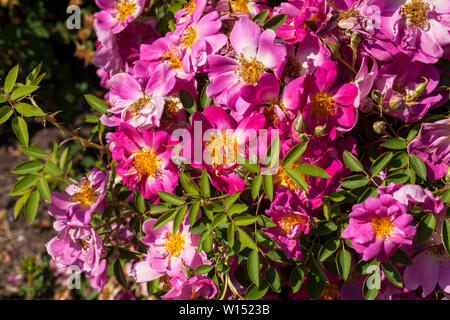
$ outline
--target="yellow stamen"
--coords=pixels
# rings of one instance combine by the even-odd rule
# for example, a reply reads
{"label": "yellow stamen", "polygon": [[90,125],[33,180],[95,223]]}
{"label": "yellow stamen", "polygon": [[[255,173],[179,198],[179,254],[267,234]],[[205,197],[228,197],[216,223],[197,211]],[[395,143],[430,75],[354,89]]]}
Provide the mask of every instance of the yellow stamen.
{"label": "yellow stamen", "polygon": [[83,205],[84,206],[90,206],[96,201],[98,197],[97,193],[93,190],[92,185],[87,180],[83,180],[80,187],[80,191],[79,191],[72,196],[71,200],[78,203]]}
{"label": "yellow stamen", "polygon": [[333,283],[325,283],[324,289],[319,299],[322,300],[337,300],[340,296],[339,286],[337,284]]}
{"label": "yellow stamen", "polygon": [[185,237],[177,233],[175,234],[170,233],[172,232],[167,232],[165,236],[166,240],[163,245],[166,247],[166,251],[170,257],[175,257],[179,256],[184,249],[185,241]]}
{"label": "yellow stamen", "polygon": [[355,18],[359,16],[359,12],[353,9],[349,9],[347,10],[338,10],[338,14],[337,21],[345,20],[346,19],[351,17],[355,17]]}
{"label": "yellow stamen", "polygon": [[248,0],[230,0],[230,4],[231,6],[232,12],[236,12],[236,11],[248,13]]}
{"label": "yellow stamen", "polygon": [[210,140],[204,144],[209,152],[211,157],[212,162],[211,164],[215,169],[220,165],[230,166],[234,165],[237,161],[237,153],[238,145],[236,137],[232,138],[228,135],[226,133],[222,133],[220,137],[212,136]]}
{"label": "yellow stamen", "polygon": [[[279,185],[289,188],[289,190],[293,192],[300,189],[298,185],[285,173],[282,167],[280,167],[276,175],[275,176],[274,182]],[[287,167],[283,167],[286,169],[291,169],[295,168],[298,164],[299,163],[295,163]],[[304,177],[304,175],[299,173],[301,175]]]}
{"label": "yellow stamen", "polygon": [[183,33],[183,36],[180,42],[180,44],[185,45],[189,48],[191,48],[193,43],[195,42],[197,37],[197,33],[195,29],[192,27],[187,27]]}
{"label": "yellow stamen", "polygon": [[287,213],[280,221],[279,223],[281,228],[287,233],[289,233],[292,226],[300,223],[302,225],[306,223],[306,219],[300,215],[299,214]]}
{"label": "yellow stamen", "polygon": [[299,77],[302,67],[295,57],[288,55],[286,64],[283,70],[282,78],[290,77],[295,78]]}
{"label": "yellow stamen", "polygon": [[133,154],[133,165],[136,171],[141,179],[145,175],[153,179],[160,169],[159,166],[160,160],[152,149],[143,148],[137,152]]}
{"label": "yellow stamen", "polygon": [[239,58],[239,65],[236,71],[241,79],[243,81],[249,84],[255,85],[263,73],[264,71],[264,65],[259,61],[255,58],[246,59],[242,53]]}
{"label": "yellow stamen", "polygon": [[177,49],[173,46],[173,47],[167,49],[167,51],[163,54],[160,56],[167,61],[165,62],[170,65],[173,69],[178,69],[182,68],[182,62],[179,60],[178,53]]}
{"label": "yellow stamen", "polygon": [[371,220],[371,224],[375,234],[377,238],[385,238],[389,236],[390,236],[394,226],[393,225],[390,218],[386,217],[376,217]]}
{"label": "yellow stamen", "polygon": [[134,117],[151,101],[152,96],[148,96],[146,97],[142,97],[137,100],[133,103],[127,108],[129,111],[131,116]]}
{"label": "yellow stamen", "polygon": [[76,239],[77,244],[84,250],[86,250],[89,246],[86,240],[82,239]]}
{"label": "yellow stamen", "polygon": [[170,96],[165,99],[164,114],[167,118],[170,118],[181,109],[181,107],[179,103],[180,102],[179,98],[172,96]]}
{"label": "yellow stamen", "polygon": [[318,93],[312,97],[312,100],[310,106],[310,111],[313,116],[317,119],[326,120],[333,114],[335,110],[335,106],[333,101],[331,97],[329,97],[327,93],[323,92]]}
{"label": "yellow stamen", "polygon": [[195,11],[196,5],[196,4],[195,0],[189,0],[191,1],[187,2],[183,8],[185,9],[186,13],[191,14]]}
{"label": "yellow stamen", "polygon": [[115,17],[117,20],[122,21],[129,17],[131,15],[135,12],[137,8],[136,3],[135,1],[123,0],[117,0],[114,8],[117,10]]}
{"label": "yellow stamen", "polygon": [[401,12],[405,17],[408,22],[412,25],[422,28],[426,26],[428,21],[428,12],[430,8],[428,3],[421,0],[412,0],[401,7]]}

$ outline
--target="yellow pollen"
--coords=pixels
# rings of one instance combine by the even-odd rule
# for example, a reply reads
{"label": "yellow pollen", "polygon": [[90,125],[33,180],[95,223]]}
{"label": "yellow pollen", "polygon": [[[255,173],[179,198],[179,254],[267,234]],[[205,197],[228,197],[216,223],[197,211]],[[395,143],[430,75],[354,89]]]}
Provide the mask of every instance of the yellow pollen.
{"label": "yellow pollen", "polygon": [[349,9],[347,10],[338,10],[338,14],[337,21],[345,20],[346,19],[351,17],[355,17],[355,18],[359,16],[359,12],[353,9]]}
{"label": "yellow pollen", "polygon": [[164,113],[166,117],[170,118],[181,109],[178,107],[177,98],[175,97],[170,96],[169,98],[165,99]]}
{"label": "yellow pollen", "polygon": [[159,165],[160,161],[158,157],[152,149],[143,148],[137,152],[133,154],[133,165],[136,171],[140,178],[146,175],[152,178],[156,175],[155,174],[159,172]]}
{"label": "yellow pollen", "polygon": [[248,0],[230,0],[230,4],[231,6],[232,12],[236,12],[236,11],[248,13]]}
{"label": "yellow pollen", "polygon": [[195,29],[192,27],[187,27],[183,33],[183,36],[180,42],[180,44],[185,45],[189,48],[191,48],[193,43],[195,42],[197,37],[197,33]]}
{"label": "yellow pollen", "polygon": [[123,0],[118,0],[117,2],[116,0],[116,5],[114,8],[118,11],[115,16],[117,20],[122,21],[129,17],[131,15],[136,11],[136,3],[135,1]]}
{"label": "yellow pollen", "polygon": [[278,103],[276,98],[274,98],[274,99],[270,101],[270,100],[266,102],[266,106],[263,111],[264,116],[270,121],[274,122],[278,120],[278,115],[277,117],[275,106],[277,105],[280,107],[279,108],[283,109],[284,106],[282,102]]}
{"label": "yellow pollen", "polygon": [[329,97],[327,93],[323,92],[318,93],[312,97],[312,99],[310,107],[310,111],[315,118],[317,119],[326,120],[333,114],[335,110],[335,106],[333,101],[331,97]]}
{"label": "yellow pollen", "polygon": [[150,96],[146,96],[148,97],[142,97],[137,100],[128,107],[130,114],[133,117],[137,115],[151,100],[152,97]]}
{"label": "yellow pollen", "polygon": [[176,257],[180,255],[180,253],[184,250],[185,240],[184,236],[181,235],[177,233],[175,234],[170,233],[172,232],[167,232],[165,238],[166,236],[166,240],[163,245],[166,247],[166,251],[170,257]]}
{"label": "yellow pollen", "polygon": [[279,223],[282,229],[287,233],[289,233],[292,226],[300,223],[303,224],[306,222],[305,217],[304,219],[301,215],[290,213],[288,213],[281,219]]}
{"label": "yellow pollen", "polygon": [[[299,190],[299,186],[284,172],[283,168],[280,167],[276,175],[275,176],[275,180],[274,182],[279,185],[289,188],[289,190],[293,192],[297,190]],[[296,167],[299,163],[295,163],[285,168],[288,169],[292,169]],[[304,175],[299,173],[301,175],[304,177]]]}
{"label": "yellow pollen", "polygon": [[339,298],[340,297],[340,293],[338,285],[334,283],[325,283],[324,289],[319,299],[322,300],[335,300]]}
{"label": "yellow pollen", "polygon": [[264,65],[259,61],[255,58],[246,59],[242,53],[239,58],[239,65],[236,70],[240,78],[245,82],[249,84],[256,85],[259,79],[264,71]]}
{"label": "yellow pollen", "polygon": [[168,64],[174,69],[178,69],[182,68],[182,63],[179,59],[177,50],[174,46],[169,49],[169,47],[165,53],[160,56],[164,59],[165,59]]}
{"label": "yellow pollen", "polygon": [[183,7],[188,14],[192,14],[195,10],[196,6],[196,4],[195,0],[190,0],[190,1],[186,3],[184,7]]}
{"label": "yellow pollen", "polygon": [[405,17],[408,22],[412,25],[422,28],[427,25],[428,18],[429,4],[421,0],[412,0],[401,7],[401,12]]}
{"label": "yellow pollen", "polygon": [[233,140],[230,136],[223,132],[220,137],[212,136],[210,140],[204,144],[206,148],[208,148],[211,158],[212,165],[215,169],[220,165],[230,166],[234,165],[237,161],[237,151],[238,145],[236,136]]}
{"label": "yellow pollen", "polygon": [[389,217],[376,217],[371,220],[371,224],[375,234],[377,238],[384,238],[389,237],[391,233],[394,226],[393,225]]}
{"label": "yellow pollen", "polygon": [[84,250],[86,250],[88,247],[89,246],[86,240],[82,239],[76,239],[77,244]]}
{"label": "yellow pollen", "polygon": [[93,204],[97,199],[98,197],[97,193],[93,191],[92,186],[87,180],[85,180],[81,182],[80,190],[72,196],[71,200],[78,203],[83,205],[84,206],[89,206]]}

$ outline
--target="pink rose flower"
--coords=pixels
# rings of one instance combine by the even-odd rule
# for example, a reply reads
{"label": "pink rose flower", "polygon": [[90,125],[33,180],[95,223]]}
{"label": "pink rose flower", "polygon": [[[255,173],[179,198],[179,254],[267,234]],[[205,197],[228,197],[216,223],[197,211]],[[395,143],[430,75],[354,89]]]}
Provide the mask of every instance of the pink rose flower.
{"label": "pink rose flower", "polygon": [[145,4],[145,0],[95,0],[97,6],[103,10],[94,14],[95,19],[97,20],[98,26],[104,29],[111,29],[113,33],[117,33],[121,32],[124,28],[134,20],[142,13]]}

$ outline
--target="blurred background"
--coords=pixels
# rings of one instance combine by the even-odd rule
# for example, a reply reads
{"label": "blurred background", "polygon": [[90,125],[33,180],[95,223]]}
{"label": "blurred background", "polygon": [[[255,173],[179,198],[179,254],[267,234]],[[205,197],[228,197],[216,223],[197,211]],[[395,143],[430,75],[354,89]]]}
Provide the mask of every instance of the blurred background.
{"label": "blurred background", "polygon": [[[58,119],[63,119],[67,126],[73,128],[80,125],[80,116],[89,111],[83,94],[91,93],[101,97],[103,92],[96,74],[96,69],[92,64],[95,46],[95,34],[92,28],[96,8],[94,0],[0,0],[0,79],[4,79],[9,70],[16,65],[20,64],[19,80],[23,79],[34,68],[42,62],[42,71],[46,74],[38,93],[38,103],[45,112],[63,110]],[[10,172],[19,162],[28,160],[18,149],[17,140],[12,133],[9,125],[1,125],[0,130],[0,294],[0,299],[44,299],[77,298],[77,293],[81,297],[86,294],[83,290],[70,293],[65,289],[58,289],[44,244],[55,235],[46,208],[41,206],[34,222],[30,225],[22,213],[15,221],[14,214],[14,206],[17,198],[7,195],[16,182],[16,176]],[[62,140],[58,130],[50,126],[43,128],[41,121],[29,122],[30,138],[31,144],[47,150],[54,140]],[[68,31],[65,20],[71,15],[65,12],[69,5],[79,5],[82,15],[81,30]],[[80,153],[81,147],[78,143],[70,143],[69,156],[88,169],[95,165],[95,159],[87,154]]]}

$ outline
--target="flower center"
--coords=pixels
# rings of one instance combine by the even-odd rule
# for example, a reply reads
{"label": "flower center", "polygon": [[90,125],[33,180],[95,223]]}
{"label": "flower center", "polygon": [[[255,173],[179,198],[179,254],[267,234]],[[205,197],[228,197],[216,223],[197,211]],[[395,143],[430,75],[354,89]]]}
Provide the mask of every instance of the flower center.
{"label": "flower center", "polygon": [[185,11],[189,14],[191,14],[195,11],[196,5],[196,4],[195,0],[190,0],[190,1],[186,3],[184,7]]}
{"label": "flower center", "polygon": [[331,97],[329,97],[327,93],[323,92],[318,93],[312,97],[312,99],[310,107],[310,111],[316,119],[321,119],[328,120],[329,117],[333,114],[335,110],[335,106],[333,101]]}
{"label": "flower center", "polygon": [[305,224],[306,220],[300,215],[299,214],[287,213],[279,222],[281,228],[287,233],[289,233],[292,226],[300,223],[301,225]]}
{"label": "flower center", "polygon": [[180,42],[180,44],[185,45],[189,48],[191,48],[193,43],[195,42],[197,37],[197,33],[195,29],[192,27],[187,27],[183,33],[183,37]]}
{"label": "flower center", "polygon": [[283,71],[282,78],[290,77],[295,78],[299,76],[302,68],[301,64],[298,62],[296,58],[289,55],[287,57],[287,61]]}
{"label": "flower center", "polygon": [[122,21],[129,17],[131,15],[136,11],[136,3],[135,1],[121,0],[117,0],[114,9],[118,10],[117,11],[116,15],[115,13],[115,18],[120,21]]}
{"label": "flower center", "polygon": [[340,294],[339,288],[337,284],[333,283],[325,283],[324,289],[320,297],[321,300],[335,300],[339,298]]}
{"label": "flower center", "polygon": [[239,58],[239,65],[237,69],[240,78],[245,82],[249,84],[256,85],[260,77],[264,71],[264,65],[259,61],[255,58],[246,59],[242,53]]}
{"label": "flower center", "polygon": [[347,19],[352,17],[356,17],[355,18],[359,16],[359,12],[353,9],[350,9],[346,10],[338,10],[337,22],[338,21],[339,21]]}
{"label": "flower center", "polygon": [[[280,185],[289,188],[289,190],[293,192],[299,189],[298,185],[287,175],[283,169],[284,168],[280,168],[275,176],[275,183],[279,184]],[[299,163],[295,163],[285,168],[288,169],[292,169],[296,167]],[[300,175],[305,176],[303,174],[299,173]]]}
{"label": "flower center", "polygon": [[167,61],[165,62],[172,67],[174,69],[178,69],[182,68],[182,62],[179,60],[178,53],[177,49],[173,46],[172,47],[167,49],[167,51],[163,54],[160,56]]}
{"label": "flower center", "polygon": [[159,166],[160,160],[153,150],[151,149],[142,148],[141,150],[133,154],[133,166],[141,179],[145,174],[149,177],[153,178],[158,171],[159,173]]}
{"label": "flower center", "polygon": [[127,108],[129,110],[131,117],[134,117],[139,114],[140,111],[150,102],[152,97],[150,96],[146,96],[148,97],[142,97],[137,100],[133,103]]}
{"label": "flower center", "polygon": [[165,116],[168,118],[170,118],[181,109],[179,105],[179,99],[176,97],[170,96],[165,99],[164,112]]}
{"label": "flower center", "polygon": [[248,0],[230,0],[230,3],[232,11],[234,12],[238,11],[248,13],[248,9],[247,4],[248,6]]}
{"label": "flower center", "polygon": [[84,239],[76,239],[77,244],[83,249],[81,250],[86,250],[89,246],[88,242]]}
{"label": "flower center", "polygon": [[183,236],[179,234],[178,233],[174,234],[170,232],[167,232],[165,238],[166,236],[166,242],[165,240],[164,245],[169,256],[174,257],[175,257],[179,256],[182,251],[184,250],[185,240],[184,236]]}
{"label": "flower center", "polygon": [[81,184],[79,188],[80,188],[80,190],[72,196],[71,200],[78,203],[83,205],[84,206],[89,206],[91,205],[97,200],[98,196],[96,192],[92,190],[92,186],[87,180],[83,180]]}
{"label": "flower center", "polygon": [[393,225],[389,217],[376,217],[371,220],[371,224],[375,234],[377,238],[384,238],[389,237],[391,233],[394,226]]}
{"label": "flower center", "polygon": [[401,12],[409,23],[420,28],[425,27],[427,23],[428,19],[429,4],[421,0],[412,0],[401,7]]}
{"label": "flower center", "polygon": [[218,137],[213,135],[209,141],[205,143],[205,147],[206,147],[211,157],[211,164],[215,169],[220,165],[233,166],[237,161],[237,150],[238,146],[236,137],[232,138],[227,134],[223,133]]}

